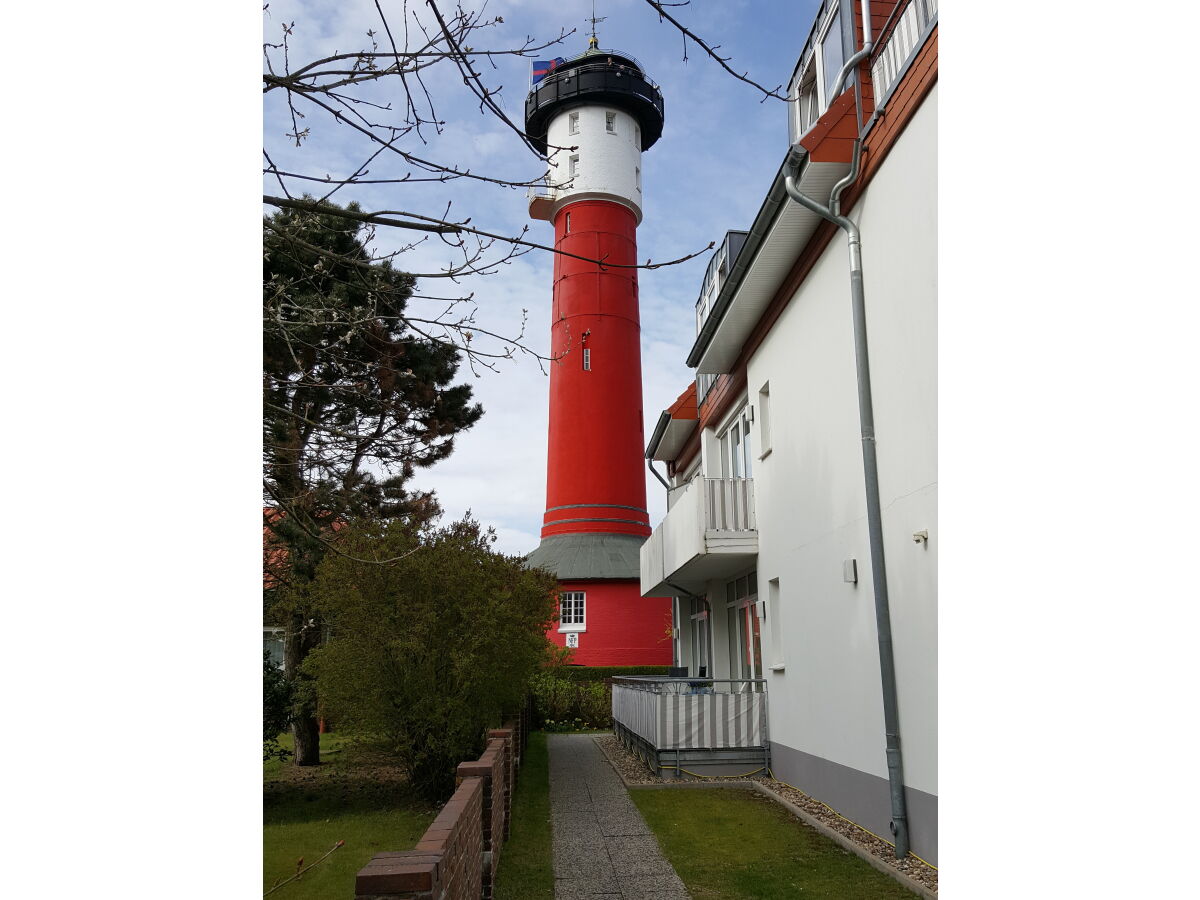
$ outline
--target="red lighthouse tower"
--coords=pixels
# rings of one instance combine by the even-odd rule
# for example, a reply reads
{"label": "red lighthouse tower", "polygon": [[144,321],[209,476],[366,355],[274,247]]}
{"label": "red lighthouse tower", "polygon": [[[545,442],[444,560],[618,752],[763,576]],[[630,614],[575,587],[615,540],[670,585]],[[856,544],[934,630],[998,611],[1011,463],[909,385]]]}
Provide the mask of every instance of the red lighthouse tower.
{"label": "red lighthouse tower", "polygon": [[575,662],[584,665],[671,664],[670,601],[639,596],[639,550],[651,531],[646,505],[642,415],[636,229],[642,218],[641,154],[659,140],[663,125],[663,97],[635,59],[617,51],[599,49],[594,35],[586,52],[555,67],[534,85],[526,101],[526,131],[538,149],[556,148],[546,187],[530,199],[530,217],[554,223],[556,248],[552,314],[547,500],[541,541],[528,563],[555,572],[560,584],[560,620],[549,632],[554,643],[575,648]]}

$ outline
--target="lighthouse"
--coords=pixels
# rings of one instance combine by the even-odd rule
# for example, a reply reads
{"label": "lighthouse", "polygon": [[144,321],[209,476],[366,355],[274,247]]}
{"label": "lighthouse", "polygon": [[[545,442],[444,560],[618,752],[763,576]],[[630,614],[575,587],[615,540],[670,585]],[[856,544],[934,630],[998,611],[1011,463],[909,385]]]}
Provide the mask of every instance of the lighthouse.
{"label": "lighthouse", "polygon": [[553,643],[573,648],[575,664],[594,666],[671,664],[670,599],[639,596],[639,550],[651,531],[646,507],[636,231],[643,218],[642,155],[662,136],[663,95],[632,55],[600,48],[593,33],[588,50],[573,59],[535,64],[535,81],[526,100],[526,133],[551,162],[545,186],[530,192],[529,216],[553,224],[555,253],[553,275],[546,505],[540,543],[527,564],[551,570],[560,582],[560,615],[548,634]]}

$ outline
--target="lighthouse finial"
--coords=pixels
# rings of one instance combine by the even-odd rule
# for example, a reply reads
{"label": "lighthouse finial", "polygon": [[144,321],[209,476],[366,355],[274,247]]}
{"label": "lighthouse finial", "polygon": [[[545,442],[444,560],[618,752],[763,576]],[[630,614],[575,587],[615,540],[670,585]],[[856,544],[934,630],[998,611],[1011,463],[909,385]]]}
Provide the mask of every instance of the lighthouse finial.
{"label": "lighthouse finial", "polygon": [[596,17],[595,12],[595,0],[592,0],[592,16],[585,21],[590,22],[592,26],[591,33],[589,40],[589,50],[595,50],[599,48],[599,44],[596,32],[596,26],[599,22],[604,21],[607,17]]}

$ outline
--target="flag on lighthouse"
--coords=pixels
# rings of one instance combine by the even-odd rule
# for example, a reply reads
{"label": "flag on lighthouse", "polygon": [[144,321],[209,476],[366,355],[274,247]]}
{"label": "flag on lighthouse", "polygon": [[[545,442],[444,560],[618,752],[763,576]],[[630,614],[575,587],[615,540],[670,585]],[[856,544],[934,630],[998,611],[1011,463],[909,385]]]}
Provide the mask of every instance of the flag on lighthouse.
{"label": "flag on lighthouse", "polygon": [[532,83],[536,84],[565,62],[564,58],[559,57],[549,61],[533,61]]}

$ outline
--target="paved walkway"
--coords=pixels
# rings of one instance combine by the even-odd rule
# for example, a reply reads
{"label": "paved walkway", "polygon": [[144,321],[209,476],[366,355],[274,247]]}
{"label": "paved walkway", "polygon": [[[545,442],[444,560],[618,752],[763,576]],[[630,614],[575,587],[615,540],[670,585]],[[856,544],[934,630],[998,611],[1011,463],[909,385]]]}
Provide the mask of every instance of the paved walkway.
{"label": "paved walkway", "polygon": [[548,735],[555,900],[582,900],[586,898],[608,898],[612,900],[691,900],[683,884],[668,861],[625,788],[590,735]]}

